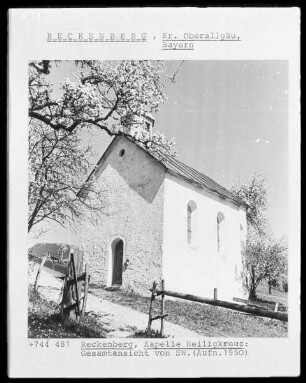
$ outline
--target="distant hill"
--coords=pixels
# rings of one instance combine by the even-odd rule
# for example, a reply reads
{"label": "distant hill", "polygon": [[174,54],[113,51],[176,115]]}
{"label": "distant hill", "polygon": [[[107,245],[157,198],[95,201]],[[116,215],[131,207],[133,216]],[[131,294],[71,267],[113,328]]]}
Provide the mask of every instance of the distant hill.
{"label": "distant hill", "polygon": [[50,253],[52,259],[53,258],[58,258],[61,262],[62,258],[67,260],[72,249],[74,253],[75,254],[79,253],[82,254],[81,257],[83,256],[83,251],[76,246],[64,243],[37,243],[28,250],[28,254],[37,257],[41,258],[47,254],[48,253]]}

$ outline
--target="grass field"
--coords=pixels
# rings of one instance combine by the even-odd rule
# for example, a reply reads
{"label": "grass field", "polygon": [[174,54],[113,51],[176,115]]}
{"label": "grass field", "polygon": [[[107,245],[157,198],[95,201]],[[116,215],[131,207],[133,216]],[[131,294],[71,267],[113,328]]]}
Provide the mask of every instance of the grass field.
{"label": "grass field", "polygon": [[[287,337],[287,323],[276,320],[254,316],[218,307],[180,300],[165,300],[165,312],[168,313],[167,321],[182,326],[198,333],[203,336],[212,337]],[[59,313],[59,306],[55,303],[41,297],[30,288],[29,293],[28,322],[28,338],[107,338],[107,332],[103,327],[103,321],[97,319],[93,316],[88,316],[80,323],[70,320],[61,321]],[[150,296],[145,297],[120,291],[108,291],[96,286],[91,286],[90,291],[93,295],[139,312],[147,314],[149,309]],[[286,294],[273,290],[273,295],[269,295],[265,286],[261,286],[258,291],[259,303],[273,310],[276,300],[286,306]],[[154,301],[154,308],[157,314],[159,308],[159,298]]]}
{"label": "grass field", "polygon": [[33,289],[30,287],[29,292],[28,321],[28,338],[105,338],[105,333],[100,324],[91,317],[85,318],[82,323],[79,323],[68,319],[64,321],[61,321],[60,316],[60,311],[58,305],[55,303],[42,298],[38,293],[34,293]]}
{"label": "grass field", "polygon": [[257,290],[258,300],[259,303],[265,303],[268,307],[269,308],[273,310],[274,307],[276,302],[278,302],[280,307],[280,309],[285,309],[282,311],[287,311],[288,301],[288,293],[286,293],[278,289],[272,288],[272,292],[271,296],[268,292],[268,288],[266,283],[262,283],[258,286]]}
{"label": "grass field", "polygon": [[[165,307],[165,312],[169,314],[166,320],[172,323],[177,324],[199,333],[200,335],[212,337],[287,337],[287,323],[277,320],[259,317],[235,311],[213,306],[180,300],[166,300]],[[107,291],[95,286],[91,286],[91,292],[95,295],[101,297],[114,303],[129,307],[137,311],[148,313],[150,297],[144,297],[133,294],[129,294],[122,291]],[[156,312],[158,311],[159,299],[155,300],[154,305]],[[274,309],[273,299],[271,296],[270,303]],[[259,292],[259,300],[261,295]]]}

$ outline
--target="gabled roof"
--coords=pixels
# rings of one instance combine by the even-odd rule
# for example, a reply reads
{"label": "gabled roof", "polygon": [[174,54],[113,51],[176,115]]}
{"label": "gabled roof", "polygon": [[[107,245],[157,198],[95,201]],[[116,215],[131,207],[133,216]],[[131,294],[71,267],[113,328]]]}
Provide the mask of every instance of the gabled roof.
{"label": "gabled roof", "polygon": [[[164,166],[169,173],[190,183],[197,187],[207,190],[217,195],[222,198],[228,199],[235,203],[235,204],[242,205],[247,208],[249,206],[241,200],[228,190],[213,180],[202,173],[187,165],[180,161],[174,157],[166,154],[158,150],[149,150],[145,148],[139,144],[133,141],[127,137],[124,137],[131,142],[138,146],[142,150],[143,150],[148,154],[154,159]],[[98,165],[102,163],[102,162],[109,152],[114,143],[120,136],[116,136],[112,141],[99,160],[95,168],[91,173],[87,179],[87,182],[94,173]]]}
{"label": "gabled roof", "polygon": [[160,151],[155,152],[157,154],[149,152],[155,158],[166,167],[167,170],[173,175],[183,179],[188,182],[198,187],[203,188],[218,195],[223,198],[229,199],[237,204],[247,206],[245,203],[228,190],[213,180],[202,173],[187,165],[175,158]]}

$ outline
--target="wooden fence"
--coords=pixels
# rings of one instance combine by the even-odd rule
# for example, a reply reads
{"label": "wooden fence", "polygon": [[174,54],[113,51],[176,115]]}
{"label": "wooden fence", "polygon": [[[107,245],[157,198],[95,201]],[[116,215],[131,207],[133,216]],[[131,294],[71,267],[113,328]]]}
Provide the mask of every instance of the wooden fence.
{"label": "wooden fence", "polygon": [[[283,321],[288,323],[288,314],[283,312],[272,311],[257,307],[252,307],[247,305],[243,305],[231,302],[223,301],[215,299],[205,298],[189,294],[180,293],[164,289],[164,281],[162,281],[162,289],[157,289],[157,285],[155,281],[154,281],[152,289],[150,289],[151,293],[151,298],[149,312],[148,331],[152,330],[151,329],[151,324],[153,320],[161,319],[161,330],[160,332],[163,336],[163,320],[169,314],[164,314],[164,297],[167,296],[210,305],[221,307],[254,315]],[[161,296],[161,306],[160,315],[152,316],[152,303],[155,299],[156,296]]]}
{"label": "wooden fence", "polygon": [[68,271],[68,265],[66,264],[61,264],[50,260],[50,254],[48,253],[42,257],[38,256],[35,255],[30,253],[29,256],[29,260],[39,264],[41,268],[43,268],[48,272],[59,278],[63,278],[67,275]]}
{"label": "wooden fence", "polygon": [[83,272],[83,252],[78,252],[74,255],[72,251],[66,262],[61,264],[50,260],[50,254],[48,253],[42,257],[38,257],[32,254],[29,254],[29,259],[40,264],[35,280],[34,287],[34,291],[38,290],[40,276],[43,269],[63,281],[61,300],[60,307],[61,305],[61,316],[76,319],[84,318],[90,277],[86,264]]}

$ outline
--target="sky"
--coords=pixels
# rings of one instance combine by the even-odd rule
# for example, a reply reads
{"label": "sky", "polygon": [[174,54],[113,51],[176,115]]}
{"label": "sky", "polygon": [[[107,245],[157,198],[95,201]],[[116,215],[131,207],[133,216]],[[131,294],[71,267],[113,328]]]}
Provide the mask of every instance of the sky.
{"label": "sky", "polygon": [[[227,188],[239,181],[244,182],[250,179],[255,173],[262,174],[266,177],[269,204],[267,215],[276,238],[288,233],[288,61],[220,61],[165,61],[165,74],[171,76],[176,73],[175,82],[170,84],[165,90],[168,99],[155,115],[155,129],[163,133],[169,138],[175,137],[178,159],[202,172]],[[66,77],[71,79],[76,67],[67,61],[51,72],[49,79],[56,87]],[[91,134],[90,140],[97,153],[98,160],[111,140],[105,133],[95,133]]]}
{"label": "sky", "polygon": [[[269,199],[268,218],[277,237],[288,233],[288,63],[284,61],[184,61],[176,76],[176,82],[167,89],[168,102],[156,116],[156,128],[170,137],[176,137],[177,149],[181,160],[212,178],[223,186],[228,188],[239,180],[243,182],[249,179],[255,173],[263,174],[266,178]],[[178,68],[181,62],[174,62],[169,70],[174,67]]]}

